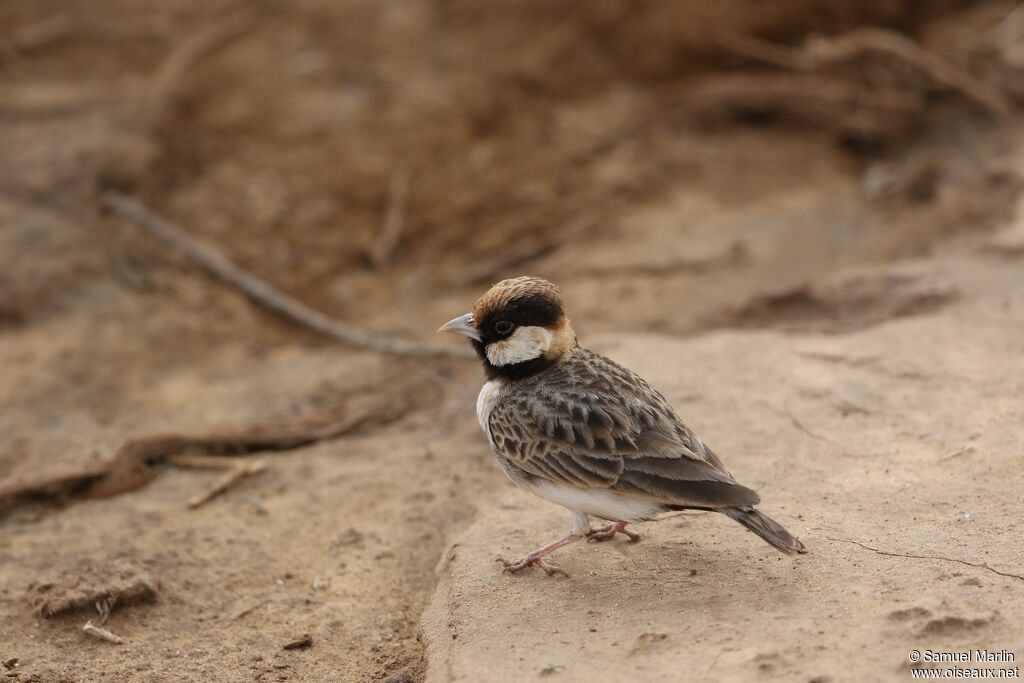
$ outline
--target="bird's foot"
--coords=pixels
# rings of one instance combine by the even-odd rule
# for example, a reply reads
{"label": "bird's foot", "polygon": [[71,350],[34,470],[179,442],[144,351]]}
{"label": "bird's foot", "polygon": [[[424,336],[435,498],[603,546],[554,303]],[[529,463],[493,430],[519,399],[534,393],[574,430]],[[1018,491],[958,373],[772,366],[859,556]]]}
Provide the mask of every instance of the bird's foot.
{"label": "bird's foot", "polygon": [[549,576],[559,573],[568,578],[569,574],[557,566],[549,563],[541,558],[564,546],[579,540],[585,535],[577,531],[573,532],[562,538],[549,544],[536,549],[517,561],[509,561],[498,558],[504,565],[506,572],[514,573],[532,565],[540,568]]}
{"label": "bird's foot", "polygon": [[526,555],[517,561],[510,561],[498,558],[503,563],[505,572],[515,573],[530,566],[536,566],[543,570],[548,576],[552,576],[556,574],[560,574],[568,578],[569,574],[559,567],[548,562],[540,555],[535,551]]}
{"label": "bird's foot", "polygon": [[613,539],[616,533],[620,533],[626,535],[631,542],[639,541],[641,537],[640,534],[627,530],[625,522],[617,522],[598,529],[591,530],[587,535],[589,541],[600,542]]}

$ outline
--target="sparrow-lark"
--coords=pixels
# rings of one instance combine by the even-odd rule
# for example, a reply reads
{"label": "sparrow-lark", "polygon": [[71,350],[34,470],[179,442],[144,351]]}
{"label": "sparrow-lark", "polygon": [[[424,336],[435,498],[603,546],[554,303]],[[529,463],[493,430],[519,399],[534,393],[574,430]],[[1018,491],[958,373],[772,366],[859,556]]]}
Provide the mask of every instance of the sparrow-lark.
{"label": "sparrow-lark", "polygon": [[[558,287],[542,278],[521,277],[498,282],[475,303],[472,312],[451,320],[439,329],[467,336],[482,359],[487,379],[477,399],[477,416],[504,472],[515,484],[533,494],[568,508],[573,513],[572,532],[505,565],[512,573],[534,564],[549,574],[564,572],[544,559],[552,551],[586,537],[601,541],[621,533],[636,541],[640,536],[625,528],[628,523],[652,519],[662,512],[687,509],[710,510],[726,514],[785,554],[806,553],[806,547],[779,524],[754,508],[760,496],[737,482],[718,457],[682,421],[663,396],[637,374],[600,355],[581,347],[565,313]],[[598,530],[589,528],[589,515],[611,522]]]}

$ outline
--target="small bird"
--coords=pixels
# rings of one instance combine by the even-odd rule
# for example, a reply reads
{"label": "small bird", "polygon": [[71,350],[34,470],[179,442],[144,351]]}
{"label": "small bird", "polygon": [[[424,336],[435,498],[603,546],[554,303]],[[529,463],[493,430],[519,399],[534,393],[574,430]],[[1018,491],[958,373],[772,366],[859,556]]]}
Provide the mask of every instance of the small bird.
{"label": "small bird", "polygon": [[[564,309],[560,291],[552,282],[536,277],[519,277],[498,282],[475,302],[472,312],[453,319],[438,329],[468,337],[482,360],[487,380],[477,400],[477,417],[504,472],[520,488],[572,511],[571,533],[529,553],[517,561],[504,561],[506,570],[514,573],[534,564],[549,575],[565,572],[543,558],[557,549],[586,537],[600,542],[621,533],[636,542],[640,536],[625,527],[629,523],[650,520],[665,512],[689,509],[718,511],[738,522],[786,555],[807,552],[803,543],[772,519],[753,508],[760,500],[757,492],[738,483],[716,454],[685,425],[663,396],[639,375],[605,357],[581,347]],[[588,523],[591,515],[610,523],[595,530]]]}

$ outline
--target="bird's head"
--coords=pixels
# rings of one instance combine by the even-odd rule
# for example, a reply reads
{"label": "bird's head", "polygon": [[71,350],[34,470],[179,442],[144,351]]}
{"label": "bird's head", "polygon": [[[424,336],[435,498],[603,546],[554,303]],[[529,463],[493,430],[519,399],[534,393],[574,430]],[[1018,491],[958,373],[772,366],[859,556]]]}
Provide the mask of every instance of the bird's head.
{"label": "bird's head", "polygon": [[456,318],[443,325],[438,331],[448,331],[468,337],[483,361],[488,376],[518,379],[536,373],[559,361],[577,348],[575,332],[564,312],[559,289],[552,282],[536,277],[520,277],[501,281],[493,286],[475,302],[472,312]]}

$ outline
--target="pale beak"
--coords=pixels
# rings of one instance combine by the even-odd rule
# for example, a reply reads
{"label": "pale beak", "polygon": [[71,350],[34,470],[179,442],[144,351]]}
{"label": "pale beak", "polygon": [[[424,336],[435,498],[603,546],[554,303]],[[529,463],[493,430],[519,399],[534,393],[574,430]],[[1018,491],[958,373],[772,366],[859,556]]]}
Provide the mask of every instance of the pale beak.
{"label": "pale beak", "polygon": [[441,326],[436,332],[446,331],[462,335],[479,342],[480,336],[478,331],[473,322],[471,313],[453,319]]}

